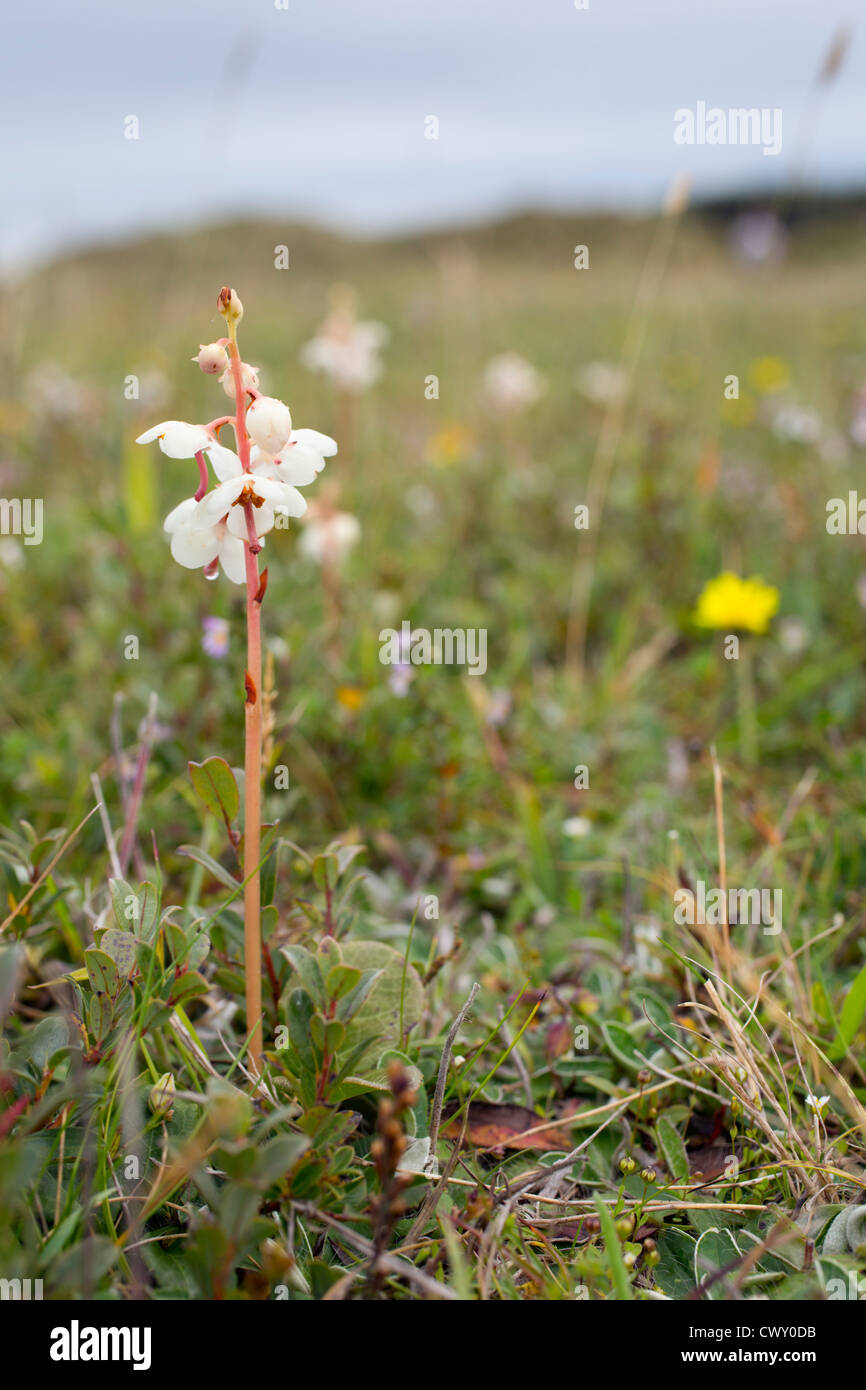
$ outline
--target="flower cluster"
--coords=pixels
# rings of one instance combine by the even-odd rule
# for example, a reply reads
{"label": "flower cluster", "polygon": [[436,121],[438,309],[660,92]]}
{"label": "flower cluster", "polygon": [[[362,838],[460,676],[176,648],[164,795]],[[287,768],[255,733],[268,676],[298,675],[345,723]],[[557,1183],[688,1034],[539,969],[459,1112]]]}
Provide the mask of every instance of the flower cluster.
{"label": "flower cluster", "polygon": [[[173,509],[164,521],[174,559],[185,568],[204,568],[206,578],[215,578],[220,567],[232,583],[243,584],[246,578],[246,551],[256,554],[279,517],[301,517],[307,504],[299,489],[311,483],[338,449],[333,438],[312,429],[294,429],[289,408],[280,400],[260,394],[257,369],[239,359],[234,339],[234,325],[244,312],[233,290],[223,309],[233,336],[202,346],[194,359],[205,373],[216,375],[236,405],[236,416],[222,416],[204,425],[172,420],[164,421],[143,432],[136,441],[142,445],[157,440],[164,454],[173,459],[195,458],[199,468],[199,489]],[[236,452],[220,443],[219,431],[229,423],[234,427]],[[208,464],[217,482],[211,489]]]}

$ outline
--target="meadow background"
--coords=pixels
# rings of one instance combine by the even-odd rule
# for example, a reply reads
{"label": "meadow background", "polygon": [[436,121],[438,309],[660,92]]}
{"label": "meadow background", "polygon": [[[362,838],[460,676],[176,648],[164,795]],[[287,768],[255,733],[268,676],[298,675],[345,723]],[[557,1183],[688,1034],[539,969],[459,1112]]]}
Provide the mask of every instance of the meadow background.
{"label": "meadow background", "polygon": [[[0,495],[44,498],[44,543],[0,539],[3,672],[0,747],[4,903],[0,1276],[44,1278],[47,1297],[644,1299],[749,1297],[818,1298],[862,1275],[865,969],[863,942],[865,562],[862,536],[827,534],[827,501],[859,487],[866,436],[864,204],[790,188],[757,200],[730,196],[665,212],[536,212],[366,237],[290,217],[253,215],[107,240],[10,272],[1,299]],[[307,497],[332,484],[361,531],[334,588],[298,546],[304,523],[269,538],[264,629],[274,716],[265,787],[265,818],[278,823],[269,860],[267,1094],[244,1075],[240,924],[223,827],[196,795],[187,764],[211,757],[242,763],[243,591],[172,562],[161,518],[190,491],[194,467],[133,442],[158,419],[212,419],[225,398],[189,359],[222,331],[215,295],[232,284],[243,299],[242,352],[301,425],[334,434],[341,447]],[[745,638],[759,730],[757,758],[742,746],[740,668],[693,618],[702,587],[723,570],[762,577],[781,597],[767,634]],[[341,284],[353,287],[360,317],[387,325],[382,377],[351,405],[299,359]],[[348,966],[383,968],[365,1015],[367,1045],[338,1083],[303,1039],[328,967],[332,929]],[[125,983],[83,971],[96,932],[126,930],[113,876],[96,795],[120,838],[145,730],[148,751],[128,879],[146,918]],[[729,884],[783,890],[783,932],[732,924],[730,944],[674,921],[674,890],[718,881],[721,833]],[[488,630],[488,672],[423,667],[400,689],[379,660],[380,631],[411,625]],[[507,414],[485,395],[484,367],[501,352],[521,353],[545,381],[537,403]],[[446,1083],[436,1176],[398,1174],[404,1144],[429,1140],[440,1066]],[[592,578],[582,662],[567,660],[577,575]],[[776,254],[743,254],[744,212],[771,230]],[[595,496],[600,466],[609,482],[587,533],[574,529],[574,508]],[[203,647],[206,618],[227,622],[225,656]],[[475,983],[480,988],[453,1044],[446,1040]],[[589,247],[590,269],[574,269],[574,246]]]}

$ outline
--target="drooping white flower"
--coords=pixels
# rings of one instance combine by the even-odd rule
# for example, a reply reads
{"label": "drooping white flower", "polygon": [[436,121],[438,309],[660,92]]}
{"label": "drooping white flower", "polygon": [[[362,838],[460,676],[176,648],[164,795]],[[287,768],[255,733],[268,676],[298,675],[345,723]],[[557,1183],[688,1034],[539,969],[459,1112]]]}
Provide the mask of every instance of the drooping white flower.
{"label": "drooping white flower", "polygon": [[534,366],[519,354],[508,352],[491,359],[485,368],[483,380],[484,391],[489,403],[495,408],[508,413],[517,413],[536,403],[546,390],[546,382]]}
{"label": "drooping white flower", "polygon": [[324,468],[326,458],[331,457],[337,453],[338,446],[331,437],[311,429],[294,429],[289,440],[276,455],[265,452],[255,444],[251,451],[251,467],[255,473],[267,477],[271,477],[298,487],[311,483]]}
{"label": "drooping white flower", "polygon": [[[245,362],[241,362],[241,377],[242,391],[246,393],[253,393],[258,391],[259,385],[259,369]],[[233,370],[230,363],[219,378],[219,382],[228,397],[233,400],[236,396]]]}
{"label": "drooping white flower", "polygon": [[181,421],[169,420],[154,426],[138,436],[136,443],[146,444],[157,440],[162,451],[169,457],[176,459],[193,458],[197,452],[208,451],[216,442],[213,436],[204,425],[186,423]]}
{"label": "drooping white flower", "polygon": [[287,516],[299,517],[306,511],[307,503],[296,487],[278,479],[265,477],[261,472],[244,473],[240,460],[227,449],[221,449],[220,454],[212,461],[216,475],[225,479],[203,497],[197,505],[196,523],[202,527],[212,524],[233,510],[243,519],[245,502],[250,502],[257,515],[257,529],[262,533],[272,528],[276,510]]}
{"label": "drooping white flower", "polygon": [[246,415],[246,427],[251,440],[262,450],[271,455],[278,455],[280,451],[288,442],[292,433],[292,423],[290,411],[284,403],[275,398],[260,396],[250,406]]}
{"label": "drooping white flower", "polygon": [[[173,558],[185,568],[193,569],[211,566],[216,559],[232,583],[244,584],[246,576],[245,550],[248,543],[245,514],[241,508],[205,525],[198,511],[199,503],[189,497],[175,507],[165,519],[164,529],[171,537],[170,547]],[[260,517],[257,509],[255,514],[257,534]],[[272,511],[269,524],[273,525]]]}

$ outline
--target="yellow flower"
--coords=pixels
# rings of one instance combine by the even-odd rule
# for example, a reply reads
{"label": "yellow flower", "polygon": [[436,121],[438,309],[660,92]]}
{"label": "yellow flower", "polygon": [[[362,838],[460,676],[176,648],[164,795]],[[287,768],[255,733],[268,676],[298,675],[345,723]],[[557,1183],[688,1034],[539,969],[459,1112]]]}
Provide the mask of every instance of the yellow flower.
{"label": "yellow flower", "polygon": [[447,466],[462,461],[474,448],[474,439],[470,432],[460,425],[455,423],[442,429],[428,440],[426,453],[428,461],[439,466]]}
{"label": "yellow flower", "polygon": [[341,686],[337,691],[337,701],[344,708],[353,713],[361,709],[365,698],[365,692],[357,687],[347,686]]}
{"label": "yellow flower", "polygon": [[755,360],[750,364],[749,375],[752,385],[762,394],[770,394],[783,390],[790,380],[790,372],[787,364],[782,358],[767,356]]}
{"label": "yellow flower", "polygon": [[694,616],[697,626],[729,630],[743,630],[759,633],[765,633],[770,620],[778,608],[780,595],[778,590],[755,577],[745,580],[730,572],[724,572],[706,584],[699,598]]}

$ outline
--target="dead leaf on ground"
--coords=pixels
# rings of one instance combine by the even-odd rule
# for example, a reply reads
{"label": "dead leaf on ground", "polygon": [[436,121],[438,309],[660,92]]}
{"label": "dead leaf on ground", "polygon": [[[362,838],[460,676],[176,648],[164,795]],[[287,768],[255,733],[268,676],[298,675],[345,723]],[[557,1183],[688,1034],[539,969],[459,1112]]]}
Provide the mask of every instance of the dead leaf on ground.
{"label": "dead leaf on ground", "polygon": [[[570,1150],[571,1144],[568,1124],[559,1128],[552,1126],[531,1134],[525,1133],[545,1124],[545,1119],[526,1107],[514,1105],[474,1102],[470,1104],[466,1140],[475,1147],[496,1149],[550,1151]],[[455,1121],[447,1120],[442,1136],[451,1139],[459,1139],[462,1122],[462,1118]]]}

